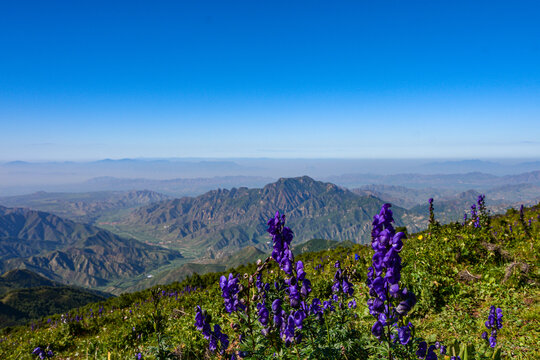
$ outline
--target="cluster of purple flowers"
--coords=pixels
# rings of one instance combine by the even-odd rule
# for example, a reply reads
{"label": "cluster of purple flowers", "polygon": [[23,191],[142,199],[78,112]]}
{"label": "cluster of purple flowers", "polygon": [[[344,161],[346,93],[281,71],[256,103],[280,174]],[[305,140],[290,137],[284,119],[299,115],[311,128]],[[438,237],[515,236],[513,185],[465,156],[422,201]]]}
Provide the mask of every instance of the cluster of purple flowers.
{"label": "cluster of purple flowers", "polygon": [[353,285],[354,284],[350,283],[348,277],[342,271],[340,262],[337,260],[334,266],[337,269],[334,276],[334,281],[332,287],[332,291],[339,294],[340,288],[345,296],[352,296],[354,292]]}
{"label": "cluster of purple flowers", "polygon": [[[432,360],[437,360],[436,349],[440,355],[446,355],[447,350],[446,346],[443,345],[438,342],[428,347],[426,341],[419,342],[418,350],[415,352],[419,359]],[[453,360],[462,360],[458,357],[452,357]]]}
{"label": "cluster of purple flowers", "polygon": [[285,215],[280,216],[279,212],[276,212],[274,217],[267,221],[268,228],[267,231],[271,234],[273,242],[272,258],[278,263],[280,267],[286,274],[291,275],[293,271],[293,267],[294,257],[290,245],[294,235],[291,229],[285,226]]}
{"label": "cluster of purple flowers", "polygon": [[[471,215],[472,224],[473,224],[475,228],[489,227],[490,221],[488,211],[485,204],[485,196],[486,195],[482,194],[478,196],[476,204],[471,205],[470,211]],[[467,215],[465,212],[464,217],[464,226],[467,221]]]}
{"label": "cluster of purple flowers", "polygon": [[[482,194],[478,196],[477,201],[478,208],[480,215],[481,216],[477,216],[474,226],[478,228],[483,226],[484,225],[489,225],[489,224],[485,222],[490,220],[487,216],[487,212],[485,202],[485,196],[486,195]],[[480,223],[480,217],[482,217],[482,220],[483,224]]]}
{"label": "cluster of purple flowers", "polygon": [[472,205],[471,206],[471,217],[474,222],[474,226],[477,227],[479,227],[479,220],[477,212],[477,209],[475,204],[474,204]]}
{"label": "cluster of purple flowers", "polygon": [[[285,217],[276,212],[275,216],[268,221],[268,231],[273,239],[273,248],[272,257],[283,271],[289,276],[283,280],[275,281],[274,286],[278,292],[284,291],[288,298],[289,312],[284,309],[287,300],[280,298],[274,299],[271,304],[271,315],[267,306],[266,299],[267,286],[262,281],[259,273],[257,277],[257,287],[263,298],[262,302],[257,303],[257,313],[259,322],[263,326],[262,333],[266,336],[272,330],[276,331],[287,347],[294,342],[298,343],[302,341],[302,330],[304,326],[304,320],[311,316],[320,321],[324,321],[323,315],[325,311],[331,311],[335,310],[331,299],[322,303],[318,298],[313,298],[310,305],[307,300],[312,290],[310,281],[306,276],[305,267],[302,261],[294,262],[294,257],[290,249],[290,244],[294,236],[292,231],[284,226]],[[352,285],[342,273],[340,268],[335,281],[339,281],[338,288],[342,288],[345,293],[352,295],[353,291]],[[352,301],[349,307],[355,307],[356,303]]]}
{"label": "cluster of purple flowers", "polygon": [[[275,329],[279,331],[280,338],[285,342],[286,346],[290,345],[293,342],[300,343],[302,340],[302,335],[300,331],[297,330],[303,330],[303,321],[309,316],[314,316],[318,321],[323,321],[323,317],[324,311],[331,311],[335,310],[331,300],[323,302],[325,303],[323,305],[318,298],[313,298],[310,306],[304,301],[300,302],[298,309],[291,309],[288,313],[282,308],[283,302],[279,297],[272,302],[273,325]],[[266,313],[261,306],[258,314],[261,315],[261,309],[266,317]]]}
{"label": "cluster of purple flowers", "polygon": [[50,358],[54,356],[53,352],[47,348],[45,349],[40,348],[42,347],[37,347],[33,350],[32,354],[36,356],[39,356],[40,359],[45,359]]}
{"label": "cluster of purple flowers", "polygon": [[224,354],[229,345],[229,340],[227,335],[222,333],[219,324],[214,324],[213,332],[210,325],[211,319],[209,314],[202,310],[200,306],[196,306],[195,326],[198,330],[202,332],[203,336],[209,341],[209,349],[213,352],[220,348],[220,353]]}
{"label": "cluster of purple flowers", "polygon": [[[296,329],[302,329],[303,325],[303,321],[306,317],[305,306],[297,310],[292,310],[288,313],[282,308],[283,302],[279,298],[273,301],[272,306],[273,319],[274,327],[280,332],[280,336],[287,346],[294,341],[301,342],[302,338],[300,332],[296,332]],[[306,303],[302,302],[302,306]]]}
{"label": "cluster of purple flowers", "polygon": [[487,332],[482,332],[482,338],[487,341],[488,339],[490,347],[495,348],[497,341],[497,331],[502,328],[502,318],[503,316],[501,308],[495,308],[495,306],[491,306],[489,316],[488,314],[488,319],[485,323],[486,328],[491,330],[489,341]]}
{"label": "cluster of purple flowers", "polygon": [[263,297],[266,297],[266,293],[268,292],[270,288],[270,284],[266,283],[263,282],[262,277],[262,273],[259,272],[257,275],[256,280],[256,286],[259,293],[262,294]]}
{"label": "cluster of purple flowers", "polygon": [[222,297],[224,298],[225,308],[228,313],[231,313],[236,311],[245,309],[245,305],[241,304],[238,298],[238,294],[241,290],[238,282],[238,278],[234,276],[230,272],[228,279],[224,276],[221,276],[220,281],[220,285],[222,292]]}
{"label": "cluster of purple flowers", "polygon": [[[374,216],[372,235],[372,247],[375,252],[373,256],[372,266],[368,268],[367,282],[370,298],[367,303],[370,313],[376,320],[372,328],[372,334],[380,340],[384,339],[398,341],[404,345],[410,341],[411,337],[412,324],[398,326],[398,324],[416,303],[416,296],[405,288],[399,289],[399,283],[401,276],[401,259],[398,253],[402,250],[403,244],[402,238],[405,235],[401,232],[396,233],[392,225],[393,215],[389,204],[383,204],[380,213]],[[391,333],[393,329],[397,329],[398,337]],[[386,326],[388,331],[386,335],[384,330]],[[398,305],[394,306],[394,299]]]}
{"label": "cluster of purple flowers", "polygon": [[[289,297],[290,311],[286,312],[282,307],[284,303],[282,299],[278,298],[273,301],[271,305],[273,325],[270,322],[270,314],[266,306],[266,299],[257,304],[257,309],[258,319],[263,327],[262,333],[266,336],[272,328],[279,332],[280,338],[288,345],[294,341],[298,343],[302,338],[301,333],[295,330],[303,329],[303,322],[308,316],[311,313],[315,315],[322,311],[320,307],[320,300],[314,299],[311,307],[306,305],[305,301],[312,290],[310,281],[306,278],[306,274],[304,270],[304,265],[302,261],[298,261],[295,266],[296,274],[281,282],[276,281],[274,285],[277,291],[285,290]],[[263,297],[265,297],[265,291],[263,291]]]}

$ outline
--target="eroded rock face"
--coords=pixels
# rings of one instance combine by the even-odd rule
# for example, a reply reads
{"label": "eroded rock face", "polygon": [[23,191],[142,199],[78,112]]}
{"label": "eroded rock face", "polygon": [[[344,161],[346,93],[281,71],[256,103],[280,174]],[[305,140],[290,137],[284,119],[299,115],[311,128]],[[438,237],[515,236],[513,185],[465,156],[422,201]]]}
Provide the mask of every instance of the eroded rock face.
{"label": "eroded rock face", "polygon": [[179,252],[142,243],[132,239],[123,238],[105,230],[88,225],[73,222],[47,213],[25,209],[0,208],[0,255],[1,267],[3,271],[19,268],[27,268],[49,278],[65,283],[86,286],[102,286],[112,280],[137,275],[182,256]]}
{"label": "eroded rock face", "polygon": [[[189,247],[211,249],[216,251],[237,249],[244,246],[265,244],[268,240],[266,233],[266,221],[278,210],[287,215],[287,223],[295,229],[296,240],[302,242],[314,238],[323,238],[367,243],[370,239],[370,227],[373,214],[379,210],[383,202],[372,196],[361,196],[334,184],[316,181],[306,176],[305,177],[281,179],[260,189],[236,188],[229,190],[219,189],[194,198],[187,197],[163,202],[141,208],[131,214],[123,225],[127,227],[136,227],[143,232],[156,236],[164,241],[169,241]],[[402,225],[406,214],[404,209],[395,206],[395,212],[398,225]],[[419,227],[411,221],[415,218],[408,216],[410,230],[415,230]]]}

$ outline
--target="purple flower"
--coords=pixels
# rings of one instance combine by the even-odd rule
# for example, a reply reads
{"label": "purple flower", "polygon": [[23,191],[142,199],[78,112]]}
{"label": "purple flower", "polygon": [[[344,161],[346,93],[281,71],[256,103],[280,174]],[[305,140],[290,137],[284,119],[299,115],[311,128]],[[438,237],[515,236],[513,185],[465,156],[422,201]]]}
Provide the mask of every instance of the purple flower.
{"label": "purple flower", "polygon": [[209,325],[210,320],[209,316],[208,316],[205,311],[204,313],[200,306],[197,306],[196,309],[195,323],[195,327],[200,331],[201,331],[203,335],[207,340],[210,339],[211,334],[210,323]]}
{"label": "purple flower", "polygon": [[428,360],[437,360],[437,355],[435,353],[435,349],[436,349],[435,345],[431,345],[428,350],[425,359]]}
{"label": "purple flower", "polygon": [[37,347],[33,350],[32,354],[38,356],[39,356],[39,358],[43,360],[44,359],[50,358],[54,356],[53,352],[47,348],[48,349],[42,349],[41,347]]}
{"label": "purple flower", "polygon": [[399,340],[402,345],[405,345],[410,341],[411,337],[411,330],[409,326],[407,325],[398,328],[398,336]]}
{"label": "purple flower", "polygon": [[305,277],[304,266],[303,262],[302,261],[298,261],[296,264],[297,278],[299,282],[303,281]]}
{"label": "purple flower", "polygon": [[496,346],[497,342],[496,336],[494,335],[493,335],[489,337],[489,343],[490,347],[494,348]]}
{"label": "purple flower", "polygon": [[314,315],[318,314],[322,312],[321,303],[321,302],[318,298],[314,298],[312,301],[312,303],[309,308],[309,312]]}
{"label": "purple flower", "polygon": [[445,355],[447,351],[447,347],[444,345],[440,345],[440,353],[441,355]]}
{"label": "purple flower", "polygon": [[306,316],[303,310],[299,310],[295,312],[294,313],[294,321],[295,325],[298,329],[302,329],[303,321],[304,320]]}
{"label": "purple flower", "polygon": [[488,340],[490,346],[490,347],[495,348],[497,341],[497,331],[502,328],[502,318],[503,316],[501,308],[495,308],[495,306],[491,306],[489,316],[488,314],[488,319],[485,323],[486,328],[491,329],[491,336],[487,339],[487,332],[482,333],[482,338],[485,340]]}
{"label": "purple flower", "polygon": [[285,215],[280,216],[279,212],[276,212],[275,216],[267,222],[268,227],[267,231],[272,236],[273,244],[272,258],[277,262],[282,270],[290,276],[292,273],[292,264],[294,260],[294,257],[290,248],[290,244],[294,236],[293,231],[289,228],[284,226],[285,220]]}
{"label": "purple flower", "polygon": [[[371,315],[375,317],[378,323],[393,325],[409,312],[416,302],[415,296],[406,289],[400,290],[399,283],[401,279],[401,260],[399,253],[403,247],[403,232],[396,233],[392,225],[393,219],[389,204],[384,204],[379,214],[374,216],[372,235],[372,247],[375,252],[372,259],[372,266],[368,268],[367,281],[370,298],[367,303]],[[401,333],[403,341],[409,341],[406,330],[402,328]],[[347,283],[343,282],[342,286],[345,292],[349,293],[348,280]],[[396,307],[393,299],[400,302]],[[396,336],[393,333],[387,335]],[[401,335],[398,330],[398,337]]]}
{"label": "purple flower", "polygon": [[378,321],[376,321],[372,327],[371,331],[373,335],[379,339],[381,338],[384,332],[384,328],[382,323]]}
{"label": "purple flower", "polygon": [[278,298],[279,299],[274,300],[272,304],[272,309],[273,313],[280,313],[281,311],[282,300]]}
{"label": "purple flower", "polygon": [[324,310],[335,311],[335,307],[333,306],[331,301],[324,301],[323,304],[323,308]]}
{"label": "purple flower", "polygon": [[296,283],[292,281],[293,277],[291,280],[291,284],[288,288],[288,292],[289,296],[290,304],[293,308],[297,308],[300,304],[301,299],[300,298],[300,293]]}
{"label": "purple flower", "polygon": [[300,292],[304,298],[306,298],[312,290],[311,287],[311,283],[308,279],[304,279],[302,282],[302,286],[301,287]]}
{"label": "purple flower", "polygon": [[222,290],[222,296],[224,299],[225,308],[228,313],[236,312],[239,309],[243,310],[244,306],[239,302],[238,298],[238,294],[240,290],[238,283],[238,279],[230,272],[228,279],[225,276],[221,276],[220,281],[220,286]]}
{"label": "purple flower", "polygon": [[427,343],[424,341],[423,341],[419,343],[418,348],[416,352],[416,355],[421,359],[425,358],[427,350]]}
{"label": "purple flower", "polygon": [[265,328],[268,324],[269,320],[269,312],[265,306],[265,301],[262,302],[264,303],[259,303],[257,304],[258,314],[258,319],[262,326],[263,325]]}

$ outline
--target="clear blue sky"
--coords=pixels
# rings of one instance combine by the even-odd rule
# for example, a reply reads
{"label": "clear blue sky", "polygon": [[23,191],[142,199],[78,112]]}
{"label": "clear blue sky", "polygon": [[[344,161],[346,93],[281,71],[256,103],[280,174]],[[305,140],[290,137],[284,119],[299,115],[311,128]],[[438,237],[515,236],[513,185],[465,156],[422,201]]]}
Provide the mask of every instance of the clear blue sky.
{"label": "clear blue sky", "polygon": [[434,158],[540,157],[540,6],[537,1],[139,1],[16,1],[0,2],[0,160],[83,159],[138,157],[287,157]]}

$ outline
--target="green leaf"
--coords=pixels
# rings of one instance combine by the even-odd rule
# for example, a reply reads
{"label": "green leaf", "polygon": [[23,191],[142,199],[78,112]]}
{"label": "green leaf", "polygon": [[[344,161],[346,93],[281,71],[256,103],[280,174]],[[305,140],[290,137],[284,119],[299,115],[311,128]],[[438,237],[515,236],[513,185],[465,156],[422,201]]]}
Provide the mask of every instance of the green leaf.
{"label": "green leaf", "polygon": [[468,360],[468,346],[466,344],[462,344],[461,346],[460,353],[459,355],[462,360]]}
{"label": "green leaf", "polygon": [[494,353],[492,359],[495,360],[501,360],[501,350],[499,347]]}

